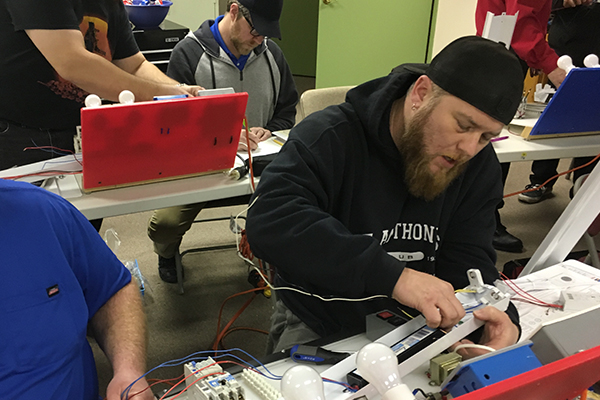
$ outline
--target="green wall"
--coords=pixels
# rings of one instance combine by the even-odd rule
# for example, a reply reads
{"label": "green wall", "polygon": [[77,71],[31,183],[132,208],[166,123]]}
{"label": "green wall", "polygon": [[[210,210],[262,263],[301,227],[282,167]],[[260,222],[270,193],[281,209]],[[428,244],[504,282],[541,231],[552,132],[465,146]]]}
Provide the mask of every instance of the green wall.
{"label": "green wall", "polygon": [[316,87],[326,87],[358,84],[388,74],[392,68],[402,63],[411,62],[421,63],[425,61],[432,0],[379,0],[375,1],[357,0],[332,0],[330,4],[319,3],[318,39],[316,81]]}
{"label": "green wall", "polygon": [[282,40],[273,39],[281,47],[294,75],[310,76],[314,77],[316,73],[316,59],[318,19],[318,0],[285,0],[280,21],[282,36]]}

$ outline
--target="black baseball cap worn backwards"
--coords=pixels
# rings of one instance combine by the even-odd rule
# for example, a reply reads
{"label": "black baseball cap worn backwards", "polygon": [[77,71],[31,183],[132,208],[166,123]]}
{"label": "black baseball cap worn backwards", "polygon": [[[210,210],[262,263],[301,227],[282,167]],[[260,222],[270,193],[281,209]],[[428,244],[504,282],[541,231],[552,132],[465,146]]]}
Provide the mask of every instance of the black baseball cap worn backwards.
{"label": "black baseball cap worn backwards", "polygon": [[466,36],[455,40],[438,53],[424,72],[433,82],[449,93],[465,101],[495,119],[507,125],[513,119],[522,97],[524,76],[518,58],[503,45],[477,36]]}
{"label": "black baseball cap worn backwards", "polygon": [[283,0],[238,0],[243,6],[249,10],[253,26],[260,35],[281,39],[281,35],[279,21],[283,5]]}

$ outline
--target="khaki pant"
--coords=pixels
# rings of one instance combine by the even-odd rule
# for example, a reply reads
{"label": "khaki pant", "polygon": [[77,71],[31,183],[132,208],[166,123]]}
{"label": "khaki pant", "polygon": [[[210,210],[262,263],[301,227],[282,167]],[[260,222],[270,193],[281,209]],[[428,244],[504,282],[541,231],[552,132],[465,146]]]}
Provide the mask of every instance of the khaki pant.
{"label": "khaki pant", "polygon": [[148,235],[154,243],[154,251],[160,256],[166,258],[170,258],[174,257],[184,235],[190,228],[195,218],[204,207],[206,203],[196,203],[187,205],[173,207],[157,210],[154,212],[148,223]]}

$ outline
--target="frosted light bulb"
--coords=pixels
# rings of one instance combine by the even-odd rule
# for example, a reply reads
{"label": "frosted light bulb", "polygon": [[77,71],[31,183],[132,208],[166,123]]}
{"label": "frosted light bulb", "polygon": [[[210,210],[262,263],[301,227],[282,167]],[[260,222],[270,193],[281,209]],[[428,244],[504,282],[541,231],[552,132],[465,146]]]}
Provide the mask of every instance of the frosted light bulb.
{"label": "frosted light bulb", "polygon": [[568,74],[570,70],[574,68],[573,62],[571,57],[567,55],[564,55],[559,58],[557,62],[557,66],[562,69]]}
{"label": "frosted light bulb", "polygon": [[397,358],[393,351],[386,345],[379,343],[370,343],[363,347],[357,354],[356,364],[358,371],[362,377],[374,386],[381,395],[383,400],[414,400],[415,398],[408,387],[400,381]]}
{"label": "frosted light bulb", "polygon": [[589,68],[596,68],[600,67],[599,63],[599,59],[597,55],[593,54],[590,54],[584,58],[584,65]]}
{"label": "frosted light bulb", "polygon": [[131,91],[127,90],[123,90],[119,95],[119,102],[122,104],[133,104],[135,100],[135,96]]}
{"label": "frosted light bulb", "polygon": [[285,400],[325,400],[323,384],[321,376],[312,368],[304,365],[296,365],[287,370],[284,374],[281,381],[281,394]]}
{"label": "frosted light bulb", "polygon": [[85,99],[85,106],[88,107],[96,107],[101,106],[101,101],[100,97],[94,94],[89,94]]}

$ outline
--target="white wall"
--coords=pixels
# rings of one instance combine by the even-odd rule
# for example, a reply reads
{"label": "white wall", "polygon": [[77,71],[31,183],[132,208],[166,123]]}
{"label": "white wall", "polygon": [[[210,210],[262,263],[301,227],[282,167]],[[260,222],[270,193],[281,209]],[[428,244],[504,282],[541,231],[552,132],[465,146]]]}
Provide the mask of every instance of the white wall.
{"label": "white wall", "polygon": [[442,49],[456,38],[468,35],[473,35],[476,33],[475,22],[475,12],[477,0],[438,0],[438,6],[432,52],[433,57]]}
{"label": "white wall", "polygon": [[167,19],[173,22],[186,26],[192,31],[196,30],[205,19],[213,19],[219,15],[218,10],[218,0],[170,0],[174,3],[170,8]]}

